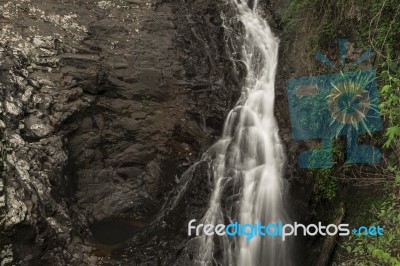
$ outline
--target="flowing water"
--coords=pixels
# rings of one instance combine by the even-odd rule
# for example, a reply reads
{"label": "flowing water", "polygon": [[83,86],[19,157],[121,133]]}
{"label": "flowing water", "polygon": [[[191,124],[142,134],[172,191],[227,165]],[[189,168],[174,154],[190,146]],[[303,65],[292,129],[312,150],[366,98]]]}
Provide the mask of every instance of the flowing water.
{"label": "flowing water", "polygon": [[[245,0],[232,0],[237,9],[239,19],[244,27],[244,34],[241,54],[247,69],[247,75],[240,99],[232,111],[228,115],[221,140],[213,146],[209,152],[214,153],[212,164],[213,188],[208,211],[201,222],[214,224],[238,221],[242,224],[257,224],[260,220],[263,224],[287,220],[283,204],[285,182],[282,177],[285,160],[283,146],[278,133],[278,127],[274,115],[274,100],[275,78],[278,59],[278,49],[279,41],[259,12],[256,0],[252,4],[252,8]],[[245,266],[256,265],[290,265],[288,250],[287,244],[279,238],[258,236],[247,242],[244,237],[238,238],[202,235],[200,242],[199,253],[196,259],[198,264],[207,265],[214,260],[215,244],[222,250],[221,258],[223,265],[241,265]]]}
{"label": "flowing water", "polygon": [[[279,40],[273,33],[258,8],[258,0],[230,0],[237,10],[237,19],[242,25],[241,37],[242,43],[240,54],[247,71],[241,96],[233,109],[229,113],[224,126],[223,134],[220,140],[204,153],[200,161],[189,168],[180,180],[182,185],[178,193],[171,202],[164,206],[165,211],[174,209],[187,189],[188,184],[197,166],[202,162],[208,162],[211,170],[209,176],[213,187],[207,212],[200,223],[207,224],[224,224],[238,222],[242,224],[247,224],[289,222],[284,207],[286,180],[282,178],[285,161],[284,148],[279,136],[277,122],[274,116],[275,78],[278,60],[278,52]],[[245,237],[213,236],[200,235],[189,242],[195,243],[195,251],[193,255],[194,265],[283,266],[292,265],[289,252],[288,241],[282,241],[280,237],[256,236],[248,242]],[[226,32],[236,32],[226,25]]]}

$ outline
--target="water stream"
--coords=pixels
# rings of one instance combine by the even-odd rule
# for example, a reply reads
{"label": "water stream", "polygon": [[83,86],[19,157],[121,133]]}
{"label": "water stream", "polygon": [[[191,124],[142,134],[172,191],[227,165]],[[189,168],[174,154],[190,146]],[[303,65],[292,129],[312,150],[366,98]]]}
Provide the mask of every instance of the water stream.
{"label": "water stream", "polygon": [[[282,177],[285,160],[283,146],[279,136],[277,123],[274,116],[275,78],[278,60],[278,49],[279,41],[265,20],[259,12],[257,0],[252,1],[252,7],[246,0],[232,0],[237,10],[237,15],[244,28],[244,34],[241,54],[247,69],[247,75],[240,99],[226,119],[222,138],[210,149],[209,153],[213,153],[212,167],[213,189],[208,210],[201,223],[215,224],[238,221],[242,224],[255,224],[260,221],[264,224],[287,220],[283,204],[285,187],[285,181]],[[207,265],[214,260],[215,245],[219,246],[223,265],[241,265],[245,266],[256,265],[290,265],[287,243],[278,238],[258,236],[247,242],[244,237],[239,238],[201,235],[198,257],[195,259],[199,265]]]}

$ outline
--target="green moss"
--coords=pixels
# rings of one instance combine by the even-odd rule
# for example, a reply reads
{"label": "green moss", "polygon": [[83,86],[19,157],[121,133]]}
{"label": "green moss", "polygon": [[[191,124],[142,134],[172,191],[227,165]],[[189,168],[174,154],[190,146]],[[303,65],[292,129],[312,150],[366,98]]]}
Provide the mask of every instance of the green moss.
{"label": "green moss", "polygon": [[142,107],[145,109],[147,109],[152,106],[152,100],[151,96],[147,95],[144,95],[142,98]]}

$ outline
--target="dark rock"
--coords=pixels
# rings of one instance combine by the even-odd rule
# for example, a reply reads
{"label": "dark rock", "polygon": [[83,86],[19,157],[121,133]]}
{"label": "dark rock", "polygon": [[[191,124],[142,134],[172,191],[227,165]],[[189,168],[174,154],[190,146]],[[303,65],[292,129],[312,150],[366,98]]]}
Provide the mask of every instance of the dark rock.
{"label": "dark rock", "polygon": [[[110,1],[78,3],[49,0],[41,3],[22,3],[19,9],[10,9],[7,24],[12,30],[4,35],[0,41],[0,67],[4,70],[0,74],[2,109],[0,128],[5,144],[1,149],[2,160],[6,165],[0,184],[0,251],[4,265],[96,265],[98,259],[94,254],[95,243],[89,228],[94,222],[106,219],[116,219],[154,221],[153,225],[139,231],[135,237],[109,258],[109,262],[115,264],[133,263],[169,265],[174,263],[188,240],[183,231],[188,218],[200,218],[206,210],[210,189],[207,162],[201,162],[189,170],[190,174],[182,175],[221,132],[224,118],[239,96],[239,86],[244,75],[243,68],[230,57],[235,41],[227,42],[219,11],[232,12],[226,5],[211,0],[189,1],[154,1],[150,6],[140,1],[123,0],[120,5]],[[175,201],[172,197],[182,189],[182,184],[187,184],[185,192]],[[27,15],[33,4],[38,14]],[[171,226],[178,234],[166,230],[166,225]]]}

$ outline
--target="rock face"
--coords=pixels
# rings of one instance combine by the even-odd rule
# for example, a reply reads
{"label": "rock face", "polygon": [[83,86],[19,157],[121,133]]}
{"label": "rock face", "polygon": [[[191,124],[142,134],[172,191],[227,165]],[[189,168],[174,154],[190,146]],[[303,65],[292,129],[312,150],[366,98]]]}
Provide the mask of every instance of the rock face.
{"label": "rock face", "polygon": [[[235,103],[244,73],[243,67],[230,56],[240,40],[225,34],[220,11],[232,12],[229,5],[212,0],[164,1],[152,0],[84,1],[5,1],[0,4],[0,59],[1,113],[0,117],[2,169],[0,184],[0,249],[1,265],[95,265],[101,262],[152,265],[158,264],[167,265],[173,264],[185,244],[185,223],[189,219],[201,217],[207,205],[209,188],[206,162],[193,168],[193,174],[185,194],[168,214],[149,225],[162,211],[162,207],[183,173],[213,141],[220,133],[225,115]],[[143,230],[110,257],[104,258],[95,253],[98,246],[89,229],[92,224],[107,219],[145,220]],[[177,233],[167,230],[170,225]]]}

